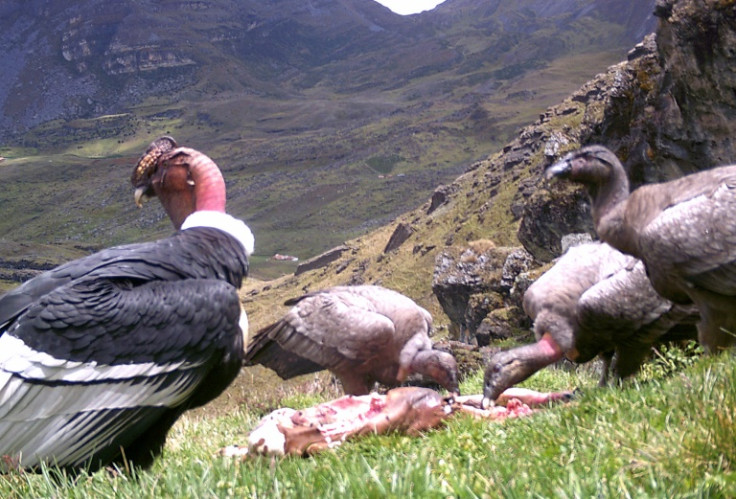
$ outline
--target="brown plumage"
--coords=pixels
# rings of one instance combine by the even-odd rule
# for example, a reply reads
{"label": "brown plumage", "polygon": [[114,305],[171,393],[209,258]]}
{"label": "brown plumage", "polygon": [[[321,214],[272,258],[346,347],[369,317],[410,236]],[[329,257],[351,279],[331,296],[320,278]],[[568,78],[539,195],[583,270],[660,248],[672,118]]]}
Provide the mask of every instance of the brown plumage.
{"label": "brown plumage", "polygon": [[376,381],[390,387],[401,383],[410,373],[419,373],[429,377],[451,392],[458,393],[457,366],[454,358],[448,353],[432,349],[432,343],[428,335],[432,322],[431,314],[405,296],[382,286],[340,286],[310,293],[284,303],[293,307],[283,318],[256,333],[246,353],[246,365],[261,364],[274,370],[284,379],[325,369],[329,370],[340,379],[347,394],[361,395],[369,392]]}
{"label": "brown plumage", "polygon": [[[564,356],[579,363],[586,362],[601,353],[606,361],[600,384],[606,385],[610,367],[616,378],[621,379],[636,373],[653,345],[672,329],[683,328],[683,334],[694,337],[693,322],[698,319],[693,307],[678,306],[658,295],[651,286],[641,261],[620,252],[605,243],[595,242],[570,248],[551,268],[531,285],[524,295],[523,308],[534,321],[536,343],[496,353],[490,358],[485,372],[484,395],[488,401],[496,399],[503,391]],[[609,365],[615,352],[614,364]]]}
{"label": "brown plumage", "polygon": [[594,223],[599,236],[614,247],[643,260],[654,288],[663,296],[678,303],[695,303],[701,315],[698,331],[699,342],[710,352],[731,346],[736,338],[736,230],[736,166],[719,167],[686,176],[669,182],[645,185],[629,193],[629,183],[622,164],[612,152],[603,146],[589,146],[570,154],[548,169],[548,176],[555,176],[583,184],[591,195]]}

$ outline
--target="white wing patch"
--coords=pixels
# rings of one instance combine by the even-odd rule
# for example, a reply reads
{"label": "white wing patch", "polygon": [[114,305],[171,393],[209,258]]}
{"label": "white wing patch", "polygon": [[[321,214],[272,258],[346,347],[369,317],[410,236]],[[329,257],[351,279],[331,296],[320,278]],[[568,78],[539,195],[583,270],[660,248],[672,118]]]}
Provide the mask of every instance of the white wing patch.
{"label": "white wing patch", "polygon": [[15,337],[5,334],[0,338],[0,455],[20,459],[22,466],[33,467],[43,461],[64,466],[80,465],[97,451],[110,445],[128,428],[138,420],[151,416],[152,407],[163,409],[176,406],[189,397],[197,387],[201,374],[196,370],[202,363],[182,362],[165,365],[146,363],[113,366],[87,362],[69,362],[34,350]]}
{"label": "white wing patch", "polygon": [[4,423],[2,427],[3,435],[0,439],[1,454],[16,458],[22,467],[34,467],[44,462],[61,466],[77,466],[83,464],[95,451],[110,445],[123,429],[142,419],[145,408],[120,413],[110,416],[110,410],[106,413],[90,412],[77,414],[73,417],[69,415],[60,415],[41,420]]}
{"label": "white wing patch", "polygon": [[241,303],[240,307],[241,313],[239,319],[239,327],[241,331],[243,338],[243,344],[245,348],[249,343],[249,323],[248,318],[246,312]]}
{"label": "white wing patch", "polygon": [[158,364],[153,362],[116,365],[106,365],[93,362],[81,362],[58,359],[46,353],[37,351],[29,347],[21,340],[9,334],[5,334],[0,337],[0,372],[14,373],[23,378],[47,381],[80,382],[91,382],[101,380],[126,379],[141,376],[153,376],[178,370],[198,367],[202,363],[182,362],[167,364]]}

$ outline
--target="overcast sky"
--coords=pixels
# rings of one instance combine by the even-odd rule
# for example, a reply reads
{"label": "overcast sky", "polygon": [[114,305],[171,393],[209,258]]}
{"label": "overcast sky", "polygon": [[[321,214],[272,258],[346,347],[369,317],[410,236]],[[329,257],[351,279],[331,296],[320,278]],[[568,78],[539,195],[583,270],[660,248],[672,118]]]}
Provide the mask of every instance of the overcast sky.
{"label": "overcast sky", "polygon": [[396,13],[404,15],[416,13],[434,8],[437,5],[443,2],[445,0],[375,0],[379,3],[387,7]]}

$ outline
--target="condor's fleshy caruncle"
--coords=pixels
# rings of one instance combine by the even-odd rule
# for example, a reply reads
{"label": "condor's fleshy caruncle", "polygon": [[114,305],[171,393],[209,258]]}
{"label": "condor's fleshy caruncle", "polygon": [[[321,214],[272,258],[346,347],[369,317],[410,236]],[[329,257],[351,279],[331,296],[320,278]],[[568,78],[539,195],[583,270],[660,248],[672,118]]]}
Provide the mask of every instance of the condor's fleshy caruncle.
{"label": "condor's fleshy caruncle", "polygon": [[278,321],[256,332],[246,352],[246,365],[261,364],[276,371],[282,380],[327,369],[340,379],[346,394],[361,395],[369,393],[376,381],[392,388],[405,380],[409,374],[418,373],[430,378],[451,392],[458,393],[457,364],[452,354],[432,349],[432,343],[428,335],[433,320],[429,312],[404,295],[383,287],[371,285],[339,286],[310,293],[286,302],[292,308]]}
{"label": "condor's fleshy caruncle", "polygon": [[695,323],[698,317],[697,312],[693,306],[676,305],[657,294],[650,284],[641,261],[622,253],[605,243],[593,242],[570,248],[553,266],[533,283],[524,294],[523,308],[534,322],[535,343],[497,352],[487,362],[484,379],[484,403],[488,404],[510,387],[565,356],[578,363],[586,362],[600,354],[605,361],[599,385],[607,385],[609,370],[620,380],[636,373],[653,345],[667,337],[677,339],[695,337]]}
{"label": "condor's fleshy caruncle", "polygon": [[702,318],[698,324],[698,340],[709,352],[716,352],[733,345],[736,340],[736,207],[736,165],[718,167],[685,176],[668,182],[644,185],[630,193],[627,175],[620,161],[608,148],[594,144],[571,153],[547,169],[547,177],[557,177],[584,184],[591,198],[594,224],[600,238],[619,250],[642,259],[656,292],[676,303],[695,303]]}
{"label": "condor's fleshy caruncle", "polygon": [[245,224],[225,213],[225,185],[220,171],[210,158],[192,149],[177,146],[173,139],[165,137],[153,142],[136,166],[133,176],[137,202],[157,195],[178,232],[160,241],[114,247],[60,266],[30,280],[0,298],[0,472],[11,468],[38,469],[42,463],[72,470],[97,468],[117,463],[146,468],[162,451],[168,430],[184,411],[207,403],[221,393],[237,375],[242,364],[245,322],[237,292],[248,271],[248,256],[253,250],[253,236]]}

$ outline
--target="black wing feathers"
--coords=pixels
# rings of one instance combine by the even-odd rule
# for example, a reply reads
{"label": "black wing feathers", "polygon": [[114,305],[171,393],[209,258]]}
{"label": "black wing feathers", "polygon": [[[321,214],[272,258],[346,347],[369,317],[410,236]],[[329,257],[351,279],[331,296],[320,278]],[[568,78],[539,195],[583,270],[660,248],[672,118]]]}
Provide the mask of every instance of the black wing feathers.
{"label": "black wing feathers", "polygon": [[147,465],[160,452],[168,429],[184,410],[207,403],[221,393],[237,375],[243,360],[243,334],[239,327],[240,305],[237,290],[249,270],[244,250],[234,238],[216,229],[189,229],[157,242],[116,247],[61,266],[33,279],[0,298],[0,394],[4,402],[0,407],[0,455],[21,456],[28,467],[44,461],[74,468],[88,461],[98,466],[118,456],[123,446],[127,457],[137,456],[139,465]]}
{"label": "black wing feathers", "polygon": [[128,245],[110,248],[86,257],[66,263],[28,281],[17,288],[0,297],[0,332],[37,300],[55,290],[79,279],[93,280],[99,278],[122,281],[127,280],[132,285],[149,281],[173,281],[191,278],[208,278],[224,280],[239,289],[248,271],[248,261],[239,243],[229,235],[215,229],[197,228],[179,232],[169,238],[153,242]]}
{"label": "black wing feathers", "polygon": [[38,301],[28,309],[12,330],[12,334],[34,349],[56,357],[74,361],[94,361],[109,365],[133,362],[154,362],[163,364],[183,358],[190,360],[209,357],[211,348],[222,343],[222,338],[207,337],[212,334],[224,335],[228,324],[237,324],[239,312],[237,290],[230,284],[212,279],[174,282],[156,281],[132,287],[109,280],[97,279],[91,282],[82,280],[56,290]]}

